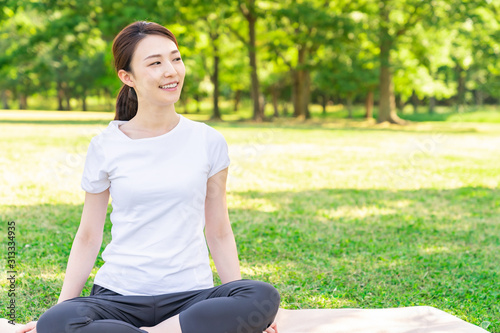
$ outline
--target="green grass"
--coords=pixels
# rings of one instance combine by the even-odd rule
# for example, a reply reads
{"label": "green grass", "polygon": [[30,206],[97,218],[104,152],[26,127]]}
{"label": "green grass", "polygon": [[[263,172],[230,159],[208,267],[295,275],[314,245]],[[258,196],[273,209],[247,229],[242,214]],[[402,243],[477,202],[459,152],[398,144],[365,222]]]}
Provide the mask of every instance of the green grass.
{"label": "green grass", "polygon": [[[500,210],[499,171],[500,124],[446,121],[415,123],[408,126],[378,125],[359,119],[349,120],[337,119],[333,117],[302,122],[283,120],[260,124],[245,122],[209,123],[224,134],[229,144],[231,162],[228,189],[229,212],[236,238],[244,277],[272,282],[281,292],[283,308],[380,308],[425,305],[433,306],[494,332],[500,332],[500,275]],[[6,221],[16,220],[17,244],[17,322],[35,319],[57,301],[73,237],[78,227],[84,195],[79,184],[88,142],[114,117],[110,112],[0,112],[0,151],[2,190],[0,194],[0,212],[2,253],[6,252]],[[7,284],[3,270],[0,282],[0,303],[7,304]],[[93,276],[103,261],[99,258],[83,293],[89,293]],[[110,241],[110,221],[106,224],[104,244]],[[206,113],[190,117],[200,120],[208,119]],[[6,308],[1,306],[0,317],[6,317]]]}

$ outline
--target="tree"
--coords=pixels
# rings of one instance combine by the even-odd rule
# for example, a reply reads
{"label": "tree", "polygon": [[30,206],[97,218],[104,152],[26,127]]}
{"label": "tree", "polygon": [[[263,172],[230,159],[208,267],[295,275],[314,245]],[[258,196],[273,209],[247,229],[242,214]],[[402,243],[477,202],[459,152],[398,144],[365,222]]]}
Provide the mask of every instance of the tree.
{"label": "tree", "polygon": [[377,88],[378,74],[377,48],[373,41],[372,32],[368,29],[369,25],[369,17],[359,11],[353,10],[346,15],[350,16],[353,22],[353,30],[348,33],[345,40],[340,40],[334,43],[330,43],[324,47],[320,48],[317,54],[319,63],[313,80],[322,94],[328,96],[337,95],[341,97],[346,101],[348,112],[348,117],[352,119],[352,106],[353,102],[357,96],[365,96],[366,118],[372,118],[374,90]]}
{"label": "tree", "polygon": [[230,4],[224,0],[219,0],[208,3],[204,1],[198,0],[194,1],[178,2],[179,8],[179,17],[182,23],[190,27],[190,31],[196,31],[194,34],[198,40],[196,44],[192,45],[199,53],[204,54],[199,59],[206,73],[208,73],[213,89],[212,93],[213,101],[213,111],[210,119],[221,120],[221,113],[219,107],[220,88],[221,84],[220,80],[221,76],[220,71],[226,57],[229,57],[233,49],[232,43],[229,39],[226,28],[225,22],[231,16],[234,11],[230,8]]}
{"label": "tree", "polygon": [[262,121],[264,117],[263,110],[260,105],[260,94],[261,96],[257,64],[257,20],[262,15],[262,11],[258,7],[255,0],[237,0],[235,4],[246,23],[247,36],[245,37],[241,32],[243,24],[236,19],[237,28],[232,24],[227,25],[231,32],[236,36],[238,40],[244,44],[247,49],[250,69],[251,90],[251,94],[253,105],[253,120]]}
{"label": "tree", "polygon": [[[455,8],[457,19],[454,25],[456,34],[452,48],[452,58],[455,64],[457,87],[457,94],[456,98],[457,110],[461,110],[467,101],[481,106],[487,95],[499,96],[497,89],[490,89],[498,85],[498,74],[495,81],[488,80],[495,77],[495,73],[498,73],[500,41],[498,34],[500,28],[498,22],[500,18],[500,3],[496,2],[488,3],[481,1],[468,3],[457,4]],[[467,92],[472,92],[467,99]]]}
{"label": "tree", "polygon": [[338,2],[318,1],[309,0],[298,3],[287,1],[282,2],[271,10],[275,19],[269,22],[268,30],[273,32],[267,45],[274,54],[278,57],[288,66],[292,79],[293,102],[294,108],[294,116],[300,118],[309,118],[310,116],[308,108],[311,90],[311,72],[319,65],[317,60],[316,53],[321,46],[342,42],[353,28],[352,20],[345,10],[350,7],[343,1]]}
{"label": "tree", "polygon": [[434,112],[435,103],[436,99],[449,98],[455,94],[456,90],[453,80],[450,80],[443,69],[454,65],[451,56],[451,45],[454,39],[454,34],[452,30],[440,25],[429,26],[425,30],[420,24],[407,34],[401,37],[400,44],[406,46],[394,50],[394,77],[395,91],[401,99],[409,99],[413,105],[415,113],[417,105],[426,97],[429,101],[429,112]]}
{"label": "tree", "polygon": [[39,73],[45,69],[43,65],[40,66],[35,56],[37,54],[30,50],[30,40],[33,36],[43,25],[43,18],[39,17],[31,18],[36,13],[32,10],[17,6],[16,14],[6,6],[2,12],[7,13],[0,22],[3,37],[0,41],[0,46],[4,52],[0,56],[0,71],[5,74],[0,82],[0,87],[4,92],[4,104],[8,104],[6,99],[8,95],[12,95],[12,97],[19,100],[19,109],[26,109],[28,106],[28,97],[34,93],[43,90],[44,86],[39,83],[45,83],[39,79]]}

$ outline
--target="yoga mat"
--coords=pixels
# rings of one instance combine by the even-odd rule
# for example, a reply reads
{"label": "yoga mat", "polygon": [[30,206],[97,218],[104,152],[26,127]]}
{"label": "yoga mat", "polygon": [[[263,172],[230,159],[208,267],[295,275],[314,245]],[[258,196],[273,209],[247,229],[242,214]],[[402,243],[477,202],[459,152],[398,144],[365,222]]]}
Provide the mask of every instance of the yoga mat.
{"label": "yoga mat", "polygon": [[418,306],[414,307],[373,309],[313,309],[293,310],[279,309],[277,320],[279,333],[449,333],[484,333],[488,331],[466,322],[452,315],[433,307],[427,306]]}
{"label": "yoga mat", "polygon": [[[276,320],[278,324],[278,333],[484,333],[488,331],[473,325],[445,312],[430,306],[417,306],[413,307],[378,309],[312,309],[290,310],[280,308]],[[0,333],[14,333],[16,328],[5,319],[0,319]]]}

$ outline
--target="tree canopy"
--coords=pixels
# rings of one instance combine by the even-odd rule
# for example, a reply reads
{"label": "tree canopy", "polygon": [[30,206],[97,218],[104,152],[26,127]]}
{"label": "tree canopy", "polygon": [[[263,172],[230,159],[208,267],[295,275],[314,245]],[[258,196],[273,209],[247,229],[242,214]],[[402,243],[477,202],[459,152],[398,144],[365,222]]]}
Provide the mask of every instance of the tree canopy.
{"label": "tree canopy", "polygon": [[58,100],[58,109],[70,109],[70,99],[79,99],[85,110],[87,96],[115,96],[120,85],[112,66],[111,44],[114,37],[123,27],[136,20],[154,21],[164,25],[176,34],[187,70],[187,78],[181,102],[185,105],[198,102],[202,97],[212,97],[213,118],[220,119],[219,98],[232,99],[236,110],[243,95],[250,97],[253,104],[253,119],[263,120],[266,101],[272,101],[275,116],[282,116],[279,104],[291,102],[294,117],[308,118],[310,103],[321,103],[323,107],[332,102],[345,104],[350,112],[353,103],[366,103],[366,117],[371,117],[374,100],[379,106],[377,121],[402,122],[396,112],[406,103],[416,105],[427,103],[431,113],[437,103],[455,106],[458,111],[466,104],[498,103],[500,96],[500,2],[487,0],[468,1],[456,0],[388,0],[333,1],[315,0],[289,1],[238,0],[190,1],[128,1],[92,0],[85,2],[65,0],[18,1],[6,0],[0,11],[0,92],[4,109],[16,103],[20,109],[28,107],[28,98],[36,94]]}

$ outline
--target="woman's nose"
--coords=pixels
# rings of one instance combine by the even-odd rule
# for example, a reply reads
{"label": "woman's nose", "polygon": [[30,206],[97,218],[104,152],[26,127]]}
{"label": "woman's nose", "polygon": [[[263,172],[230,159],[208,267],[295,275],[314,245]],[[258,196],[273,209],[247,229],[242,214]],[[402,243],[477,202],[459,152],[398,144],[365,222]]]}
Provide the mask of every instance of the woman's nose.
{"label": "woman's nose", "polygon": [[164,76],[168,76],[177,74],[177,73],[174,67],[170,61],[166,61],[166,65],[165,69]]}

